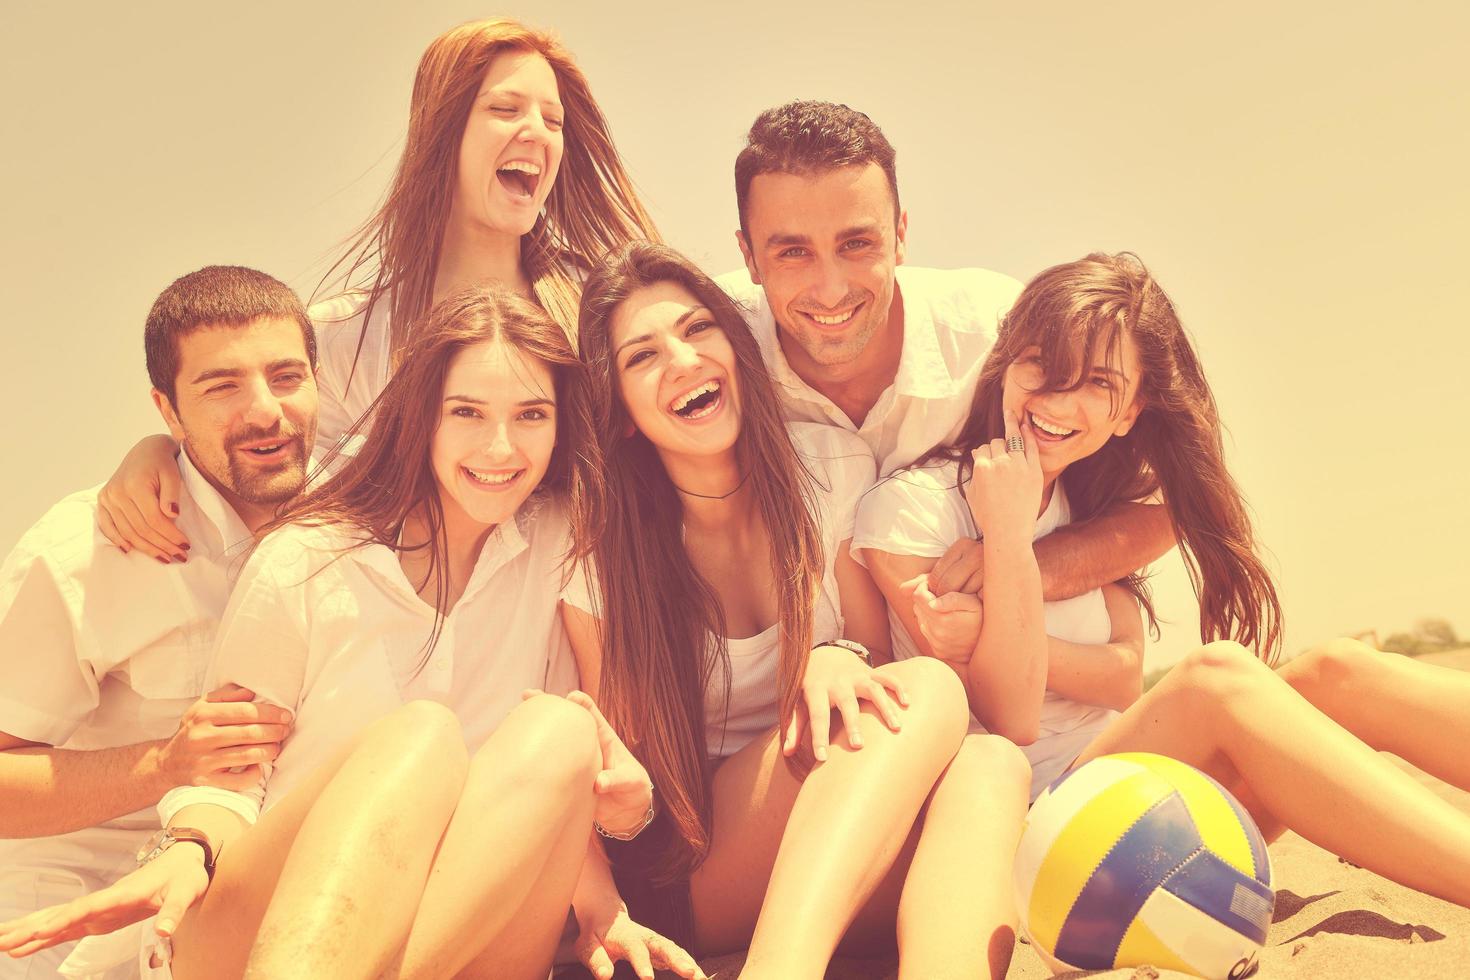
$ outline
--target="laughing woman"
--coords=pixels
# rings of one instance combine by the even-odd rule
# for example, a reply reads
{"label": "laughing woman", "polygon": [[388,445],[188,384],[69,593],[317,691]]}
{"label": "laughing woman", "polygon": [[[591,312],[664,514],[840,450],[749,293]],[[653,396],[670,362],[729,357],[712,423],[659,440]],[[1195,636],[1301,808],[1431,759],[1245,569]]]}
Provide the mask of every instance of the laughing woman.
{"label": "laughing woman", "polygon": [[[173,833],[200,846],[172,846],[104,892],[0,928],[0,948],[24,953],[159,912],[156,931],[172,938],[173,970],[179,977],[546,977],[597,824],[615,835],[636,831],[651,804],[649,780],[585,698],[520,697],[526,688],[569,689],[575,675],[558,602],[572,540],[567,512],[581,507],[571,477],[576,455],[593,454],[583,370],[560,327],[533,303],[496,291],[469,288],[440,303],[416,332],[400,370],[384,390],[362,450],[336,477],[295,504],[250,556],[221,625],[210,683],[238,682],[295,715],[293,732],[254,793],[189,788],[173,791],[160,806]],[[614,914],[577,899],[587,957],[630,933]],[[680,951],[664,946],[668,964],[693,977],[694,964]]]}
{"label": "laughing woman", "polygon": [[926,660],[891,665],[884,600],[849,552],[854,506],[875,475],[871,455],[860,441],[838,428],[781,422],[776,393],[738,310],[713,282],[670,248],[636,241],[608,256],[587,282],[579,326],[581,353],[591,370],[595,415],[605,458],[606,486],[592,498],[606,505],[588,594],[566,598],[587,612],[567,623],[583,664],[602,658],[595,688],[615,727],[648,766],[659,791],[659,816],[641,840],[616,852],[617,879],[634,912],[707,954],[751,946],[742,977],[819,978],[844,935],[891,949],[896,921],[904,977],[1002,976],[1012,948],[1007,872],[1025,802],[1026,768],[1018,750],[1000,738],[966,739],[964,693],[949,670]]}
{"label": "laughing woman", "polygon": [[[1216,405],[1173,304],[1136,257],[1095,255],[1047,270],[1030,283],[1007,316],[981,376],[969,421],[956,442],[875,488],[861,506],[854,539],[901,622],[901,653],[929,653],[949,661],[965,681],[977,722],[1026,746],[1043,786],[1049,777],[1102,754],[1146,750],[1198,766],[1232,790],[1270,836],[1285,827],[1369,869],[1432,894],[1470,906],[1470,820],[1376,752],[1388,750],[1462,787],[1470,788],[1470,677],[1342,641],[1293,660],[1275,673],[1256,657],[1273,658],[1279,645],[1280,613],[1274,587],[1257,555],[1246,507],[1224,464]],[[1060,603],[1043,603],[1031,540],[1053,528],[1161,490],[1200,600],[1202,639],[1210,641],[1140,697],[1142,625],[1137,599],[1148,601],[1141,579]],[[923,595],[915,586],[954,542],[978,534],[984,539],[983,598]]]}
{"label": "laughing woman", "polygon": [[[320,411],[318,444],[332,447],[381,392],[410,338],[410,328],[438,301],[462,286],[494,282],[537,303],[570,332],[575,322],[582,274],[589,263],[628,239],[658,237],[622,165],[604,117],[579,66],[555,37],[506,18],[464,23],[433,40],[421,58],[414,83],[404,152],[383,204],[356,235],[330,273],[347,291],[315,305],[310,312],[318,330]],[[165,436],[153,436],[135,446],[101,494],[100,527],[116,545],[139,548],[165,561],[185,561],[188,543],[174,524],[169,506],[177,500],[176,444]]]}

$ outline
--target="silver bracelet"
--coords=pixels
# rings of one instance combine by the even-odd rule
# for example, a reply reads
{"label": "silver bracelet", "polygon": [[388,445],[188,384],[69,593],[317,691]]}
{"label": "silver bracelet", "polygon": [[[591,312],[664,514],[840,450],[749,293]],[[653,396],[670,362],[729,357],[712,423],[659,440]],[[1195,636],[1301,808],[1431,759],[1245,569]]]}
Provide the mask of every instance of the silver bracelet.
{"label": "silver bracelet", "polygon": [[865,646],[859,642],[843,638],[836,638],[816,644],[813,649],[823,646],[831,646],[844,649],[855,654],[869,667],[873,667],[873,662],[871,654]]}
{"label": "silver bracelet", "polygon": [[606,829],[599,823],[594,820],[594,827],[597,833],[606,838],[624,842],[633,841],[654,819],[656,810],[654,798],[650,790],[650,802],[647,810],[638,826],[630,831],[626,832],[617,832]]}

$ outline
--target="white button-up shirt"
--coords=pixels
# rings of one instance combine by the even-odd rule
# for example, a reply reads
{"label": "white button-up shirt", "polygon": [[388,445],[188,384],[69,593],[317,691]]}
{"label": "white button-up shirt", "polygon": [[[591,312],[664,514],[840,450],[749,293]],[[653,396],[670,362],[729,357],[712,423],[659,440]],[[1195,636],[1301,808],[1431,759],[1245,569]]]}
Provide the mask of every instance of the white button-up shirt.
{"label": "white button-up shirt", "polygon": [[876,458],[880,478],[908,465],[931,449],[956,437],[968,416],[981,367],[994,342],[1000,320],[1017,299],[1022,285],[1007,275],[978,269],[938,270],[898,266],[893,302],[902,304],[904,333],[900,361],[894,381],[882,394],[859,426],[840,409],[795,373],[782,350],[775,320],[763,289],[751,283],[745,269],[719,276],[718,283],[743,309],[782,399],[788,419],[820,422],[853,431],[867,443]]}
{"label": "white button-up shirt", "polygon": [[392,294],[383,294],[372,307],[371,316],[364,329],[368,294],[361,290],[336,295],[313,305],[308,312],[317,334],[317,363],[316,379],[319,398],[317,444],[325,451],[335,446],[347,430],[363,415],[386,386],[392,372],[392,357],[389,327]]}
{"label": "white button-up shirt", "polygon": [[[163,565],[140,551],[125,554],[106,541],[97,528],[97,487],[63,499],[23,536],[0,570],[0,731],[27,740],[75,750],[101,749],[170,737],[182,714],[200,695],[219,620],[252,535],[233,510],[181,452],[179,464],[183,488],[178,524],[193,545],[187,563]],[[103,887],[133,868],[135,851],[160,824],[152,807],[89,828],[51,837],[0,841],[0,921]],[[54,953],[19,961],[0,960],[0,977],[53,975],[61,954]]]}
{"label": "white button-up shirt", "polygon": [[262,785],[248,794],[223,794],[218,790],[182,787],[169,793],[159,807],[165,821],[191,803],[225,803],[248,819],[278,801],[366,725],[412,699],[429,699],[448,705],[459,718],[471,750],[482,744],[516,705],[526,687],[564,693],[576,687],[576,667],[558,611],[570,534],[562,505],[539,493],[488,537],[463,595],[448,615],[432,652],[425,658],[435,610],[415,593],[394,551],[377,543],[351,548],[358,535],[346,528],[288,526],[269,535],[250,558],[227,610],[207,684],[234,682],[295,713],[293,729]]}

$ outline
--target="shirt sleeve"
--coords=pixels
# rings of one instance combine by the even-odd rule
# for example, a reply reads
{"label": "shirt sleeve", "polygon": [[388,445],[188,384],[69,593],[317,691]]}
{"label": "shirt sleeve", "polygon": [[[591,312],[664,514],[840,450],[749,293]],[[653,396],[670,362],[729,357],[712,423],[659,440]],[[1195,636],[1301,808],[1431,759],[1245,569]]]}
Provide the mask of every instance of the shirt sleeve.
{"label": "shirt sleeve", "polygon": [[867,444],[855,434],[834,426],[814,425],[824,435],[818,452],[822,453],[821,464],[830,483],[829,506],[833,532],[831,540],[839,545],[853,537],[858,506],[863,496],[872,487],[877,474],[875,458]]}
{"label": "shirt sleeve", "polygon": [[[318,580],[310,561],[313,551],[297,528],[287,527],[271,535],[257,547],[240,574],[217,633],[215,653],[206,677],[206,691],[231,682],[253,691],[257,702],[272,703],[297,713],[307,683],[309,649],[306,611]],[[210,787],[179,787],[169,792],[159,804],[159,815],[165,826],[183,807],[203,803],[224,806],[253,823],[261,809],[272,767],[268,762],[257,785],[242,793]]]}
{"label": "shirt sleeve", "polygon": [[99,704],[99,679],[82,651],[75,614],[81,607],[75,583],[57,564],[33,528],[14,549],[0,569],[0,731],[25,740],[52,745],[62,744],[81,726]]}
{"label": "shirt sleeve", "polygon": [[587,557],[579,561],[570,571],[568,580],[562,589],[560,595],[561,600],[574,608],[594,616],[598,615],[597,611],[599,583],[596,570],[591,558]]}
{"label": "shirt sleeve", "polygon": [[864,496],[859,504],[851,548],[856,559],[862,563],[861,549],[869,548],[893,555],[941,558],[951,545],[970,533],[956,509],[955,488],[946,485],[945,475],[952,481],[953,466],[900,471],[881,481]]}

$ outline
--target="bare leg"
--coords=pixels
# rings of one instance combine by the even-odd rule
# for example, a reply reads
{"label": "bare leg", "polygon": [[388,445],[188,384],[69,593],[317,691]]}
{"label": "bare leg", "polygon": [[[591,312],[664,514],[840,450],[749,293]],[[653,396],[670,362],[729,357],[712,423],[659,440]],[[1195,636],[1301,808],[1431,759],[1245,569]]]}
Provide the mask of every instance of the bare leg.
{"label": "bare leg", "polygon": [[948,667],[925,658],[879,668],[902,674],[913,706],[903,714],[902,732],[894,733],[866,709],[862,718],[864,749],[852,751],[844,731],[828,761],[815,767],[799,785],[783,764],[774,736],[752,745],[725,762],[715,776],[715,846],[691,882],[698,946],[707,949],[731,949],[753,933],[743,977],[820,978],[844,931],[893,863],[923,803],[962,742],[969,715],[963,691]]}
{"label": "bare leg", "polygon": [[1394,753],[1429,773],[1462,788],[1470,789],[1470,682],[1470,674],[1419,662],[1398,654],[1380,652],[1359,641],[1338,638],[1283,665],[1277,672],[1312,704],[1373,748]]}
{"label": "bare leg", "polygon": [[1269,826],[1273,817],[1309,840],[1364,867],[1426,892],[1470,907],[1470,820],[1306,701],[1294,689],[1235,643],[1214,643],[1189,656],[1088,746],[1079,761],[1114,752],[1150,751],[1176,758],[1202,769],[1231,788],[1254,815]]}
{"label": "bare leg", "polygon": [[943,980],[983,977],[999,980],[1006,975],[1014,948],[1016,922],[1011,869],[1029,801],[1030,768],[1023,753],[1010,741],[994,735],[969,735],[932,794],[924,816],[917,850],[906,874],[897,915],[901,979]]}
{"label": "bare leg", "polygon": [[[374,723],[330,762],[322,766],[221,855],[213,882],[202,903],[185,916],[174,939],[174,974],[182,980],[200,977],[242,977],[258,933],[263,942],[280,941],[301,958],[265,975],[275,977],[372,976],[401,946],[429,871],[432,847],[442,834],[458,798],[467,763],[457,720],[445,707],[417,701]],[[284,922],[268,913],[279,885],[280,891],[304,890],[318,899],[298,911],[301,918]],[[319,941],[302,945],[301,937],[310,935]]]}
{"label": "bare leg", "polygon": [[599,766],[598,744],[591,716],[584,709],[559,697],[541,696],[519,705],[475,755],[459,806],[445,834],[402,955],[387,976],[438,978],[458,975],[542,979],[547,977],[592,831],[594,802],[593,785]]}

